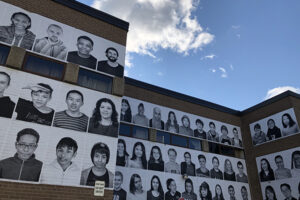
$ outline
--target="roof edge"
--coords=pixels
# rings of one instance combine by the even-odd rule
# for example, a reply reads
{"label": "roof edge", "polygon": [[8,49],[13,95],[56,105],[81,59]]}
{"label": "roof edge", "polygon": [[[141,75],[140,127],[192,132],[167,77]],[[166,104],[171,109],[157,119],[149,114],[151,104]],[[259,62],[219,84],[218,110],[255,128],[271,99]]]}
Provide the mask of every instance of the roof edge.
{"label": "roof edge", "polygon": [[104,12],[91,7],[75,0],[51,0],[57,3],[61,4],[88,15],[101,20],[105,22],[118,27],[126,31],[128,31],[129,27],[129,23],[125,21],[111,15]]}
{"label": "roof edge", "polygon": [[232,109],[210,102],[187,95],[177,92],[170,90],[157,86],[150,84],[137,80],[128,77],[124,77],[125,79],[125,83],[131,85],[145,89],[174,98],[192,103],[210,108],[215,110],[234,115],[239,116],[241,115],[241,112],[236,110]]}
{"label": "roof edge", "polygon": [[291,96],[297,98],[299,98],[300,100],[300,94],[298,94],[289,90],[287,91],[286,91],[269,99],[255,105],[249,108],[242,111],[241,110],[241,115],[244,115],[256,110],[263,107],[280,100],[287,97]]}

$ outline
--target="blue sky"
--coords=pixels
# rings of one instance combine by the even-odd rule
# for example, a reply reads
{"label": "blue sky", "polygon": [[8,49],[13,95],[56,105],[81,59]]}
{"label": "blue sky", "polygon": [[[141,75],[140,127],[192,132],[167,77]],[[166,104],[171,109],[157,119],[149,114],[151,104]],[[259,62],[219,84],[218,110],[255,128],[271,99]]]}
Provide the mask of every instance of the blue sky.
{"label": "blue sky", "polygon": [[129,22],[130,24],[127,43],[127,61],[126,72],[129,77],[215,103],[237,110],[243,110],[261,102],[266,98],[277,94],[287,89],[300,93],[300,4],[300,0],[253,0],[249,1],[243,0],[202,0],[198,1],[192,0],[94,0],[79,0],[81,2],[99,9]]}

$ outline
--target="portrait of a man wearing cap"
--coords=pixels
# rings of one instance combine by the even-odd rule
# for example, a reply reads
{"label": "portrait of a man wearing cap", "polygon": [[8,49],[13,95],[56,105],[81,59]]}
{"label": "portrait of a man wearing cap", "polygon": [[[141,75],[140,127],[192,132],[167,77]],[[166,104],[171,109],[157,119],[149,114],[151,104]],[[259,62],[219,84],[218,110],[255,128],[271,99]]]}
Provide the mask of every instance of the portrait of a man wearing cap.
{"label": "portrait of a man wearing cap", "polygon": [[19,120],[36,123],[51,126],[52,121],[54,113],[54,109],[51,108],[47,106],[47,104],[51,99],[53,90],[48,84],[40,83],[36,83],[38,84],[29,85],[25,87],[21,88],[23,89],[27,89],[31,91],[31,97],[32,101],[27,100],[25,99],[19,98],[16,108],[15,113],[16,111],[17,115],[16,119]]}

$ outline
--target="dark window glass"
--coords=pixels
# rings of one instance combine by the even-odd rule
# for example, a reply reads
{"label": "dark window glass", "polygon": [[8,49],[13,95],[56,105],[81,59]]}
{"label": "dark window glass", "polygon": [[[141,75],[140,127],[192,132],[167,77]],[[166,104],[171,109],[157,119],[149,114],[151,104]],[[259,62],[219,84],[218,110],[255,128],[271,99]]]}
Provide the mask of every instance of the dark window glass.
{"label": "dark window glass", "polygon": [[197,139],[190,138],[189,141],[189,148],[199,150],[201,150],[201,140],[197,140]]}
{"label": "dark window glass", "polygon": [[219,144],[211,142],[209,142],[209,152],[219,154],[220,152],[219,148]]}
{"label": "dark window glass", "polygon": [[111,93],[112,91],[112,84],[113,78],[99,73],[93,72],[92,71],[80,68],[79,72],[78,79],[77,83],[81,86],[97,90],[102,92]]}
{"label": "dark window glass", "polygon": [[156,137],[156,141],[159,142],[166,144],[170,144],[170,134],[166,132],[158,131],[157,132]]}
{"label": "dark window glass", "polygon": [[234,148],[227,146],[220,145],[221,153],[222,154],[230,156],[234,156]]}
{"label": "dark window glass", "polygon": [[2,45],[0,45],[0,64],[4,65],[6,62],[10,49],[10,47]]}
{"label": "dark window glass", "polygon": [[187,139],[188,138],[175,135],[172,135],[172,144],[175,145],[183,147],[187,147]]}
{"label": "dark window glass", "polygon": [[148,139],[148,129],[146,128],[135,126],[133,126],[133,132],[132,136],[136,138],[143,139],[149,140]]}
{"label": "dark window glass", "polygon": [[131,127],[129,125],[121,124],[120,123],[119,134],[119,135],[130,136],[131,134]]}
{"label": "dark window glass", "polygon": [[63,77],[64,72],[65,68],[65,64],[63,63],[59,63],[59,62],[39,57],[33,55],[27,54],[25,60],[24,66],[24,70],[41,75],[49,77],[56,79],[62,79]]}

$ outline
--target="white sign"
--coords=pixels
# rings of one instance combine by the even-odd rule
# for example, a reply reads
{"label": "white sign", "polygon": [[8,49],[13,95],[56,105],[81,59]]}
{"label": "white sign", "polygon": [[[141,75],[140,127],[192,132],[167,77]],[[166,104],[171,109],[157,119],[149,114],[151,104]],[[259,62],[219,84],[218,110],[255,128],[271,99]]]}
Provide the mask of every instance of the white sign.
{"label": "white sign", "polygon": [[105,182],[103,181],[96,181],[95,183],[94,192],[94,196],[104,196],[104,194]]}

